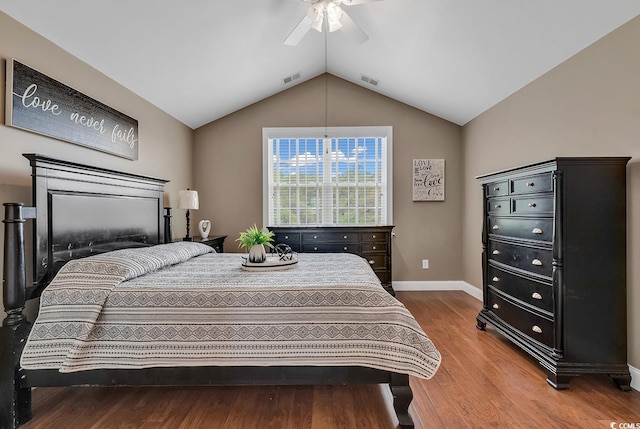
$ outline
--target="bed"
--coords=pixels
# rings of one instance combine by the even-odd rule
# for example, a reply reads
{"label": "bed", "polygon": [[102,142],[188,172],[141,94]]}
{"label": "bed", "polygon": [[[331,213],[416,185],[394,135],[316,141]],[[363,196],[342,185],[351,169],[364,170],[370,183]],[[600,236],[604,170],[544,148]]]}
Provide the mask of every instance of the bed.
{"label": "bed", "polygon": [[[37,386],[116,385],[215,385],[389,384],[401,428],[414,427],[408,411],[412,396],[408,375],[430,378],[439,366],[441,356],[402,304],[386,293],[366,262],[354,255],[302,255],[293,269],[274,272],[242,272],[238,254],[216,254],[200,243],[165,243],[164,189],[165,181],[28,154],[32,169],[34,208],[15,203],[5,203],[5,248],[3,301],[7,315],[1,328],[0,395],[0,427],[16,428],[31,418],[30,389]],[[34,219],[33,258],[33,284],[27,287],[24,230],[27,219]],[[41,312],[33,327],[23,314],[26,300],[41,297]],[[325,267],[339,265],[330,258],[339,258],[346,271],[328,274]],[[389,313],[389,320],[380,324],[381,313]]]}

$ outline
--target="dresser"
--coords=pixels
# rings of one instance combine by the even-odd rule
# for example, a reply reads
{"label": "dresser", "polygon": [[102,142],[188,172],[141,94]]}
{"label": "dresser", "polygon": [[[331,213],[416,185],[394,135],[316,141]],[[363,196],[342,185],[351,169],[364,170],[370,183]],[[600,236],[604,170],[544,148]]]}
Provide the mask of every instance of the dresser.
{"label": "dresser", "polygon": [[275,233],[274,243],[278,244],[283,243],[289,245],[293,251],[301,253],[351,253],[361,256],[367,260],[380,280],[383,287],[391,294],[395,294],[392,287],[392,251],[391,240],[393,226],[369,226],[355,227],[340,226],[338,227],[269,227],[269,230]]}
{"label": "dresser", "polygon": [[626,251],[626,164],[630,158],[560,158],[477,177],[482,184],[484,201],[482,242],[483,306],[477,318],[477,327],[483,331],[488,324],[536,359],[546,371],[548,383],[557,389],[567,389],[570,378],[581,374],[606,374],[623,390],[630,390],[631,377],[627,363]]}

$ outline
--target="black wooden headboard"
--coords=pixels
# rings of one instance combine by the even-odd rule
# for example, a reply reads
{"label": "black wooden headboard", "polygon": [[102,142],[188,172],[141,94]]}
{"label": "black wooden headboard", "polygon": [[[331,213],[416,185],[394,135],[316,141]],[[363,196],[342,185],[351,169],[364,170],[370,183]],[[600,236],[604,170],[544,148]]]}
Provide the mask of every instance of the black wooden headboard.
{"label": "black wooden headboard", "polygon": [[34,230],[34,289],[39,289],[47,285],[61,266],[67,261],[107,251],[130,247],[154,245],[164,242],[163,199],[165,180],[157,179],[59,160],[36,154],[25,154],[32,165],[33,201],[36,211]]}

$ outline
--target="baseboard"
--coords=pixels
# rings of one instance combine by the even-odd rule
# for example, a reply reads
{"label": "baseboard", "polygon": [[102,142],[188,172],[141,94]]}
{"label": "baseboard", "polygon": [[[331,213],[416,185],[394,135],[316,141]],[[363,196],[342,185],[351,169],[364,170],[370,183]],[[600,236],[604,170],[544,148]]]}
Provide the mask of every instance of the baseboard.
{"label": "baseboard", "polygon": [[[463,291],[472,296],[480,301],[483,299],[482,290],[477,288],[466,282],[462,281],[393,281],[393,289],[397,291],[452,291],[456,290]],[[637,391],[640,391],[640,369],[634,367],[629,364],[629,368],[632,379],[631,384],[631,388]]]}
{"label": "baseboard", "polygon": [[482,302],[482,290],[473,286],[467,282],[461,281],[393,281],[393,289],[397,291],[445,291],[458,290],[463,291]]}
{"label": "baseboard", "polygon": [[629,368],[631,375],[632,378],[631,383],[631,388],[637,391],[640,391],[640,369],[634,367],[630,365],[629,364]]}

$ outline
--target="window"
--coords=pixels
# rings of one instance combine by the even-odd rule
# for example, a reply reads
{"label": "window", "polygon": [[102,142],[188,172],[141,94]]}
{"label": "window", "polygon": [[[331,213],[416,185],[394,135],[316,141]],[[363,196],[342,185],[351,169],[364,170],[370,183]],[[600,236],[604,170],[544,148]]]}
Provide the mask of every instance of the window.
{"label": "window", "polygon": [[263,128],[264,185],[264,224],[270,226],[339,225],[386,225],[392,223],[391,191],[392,165],[392,127],[341,127],[334,128]]}

